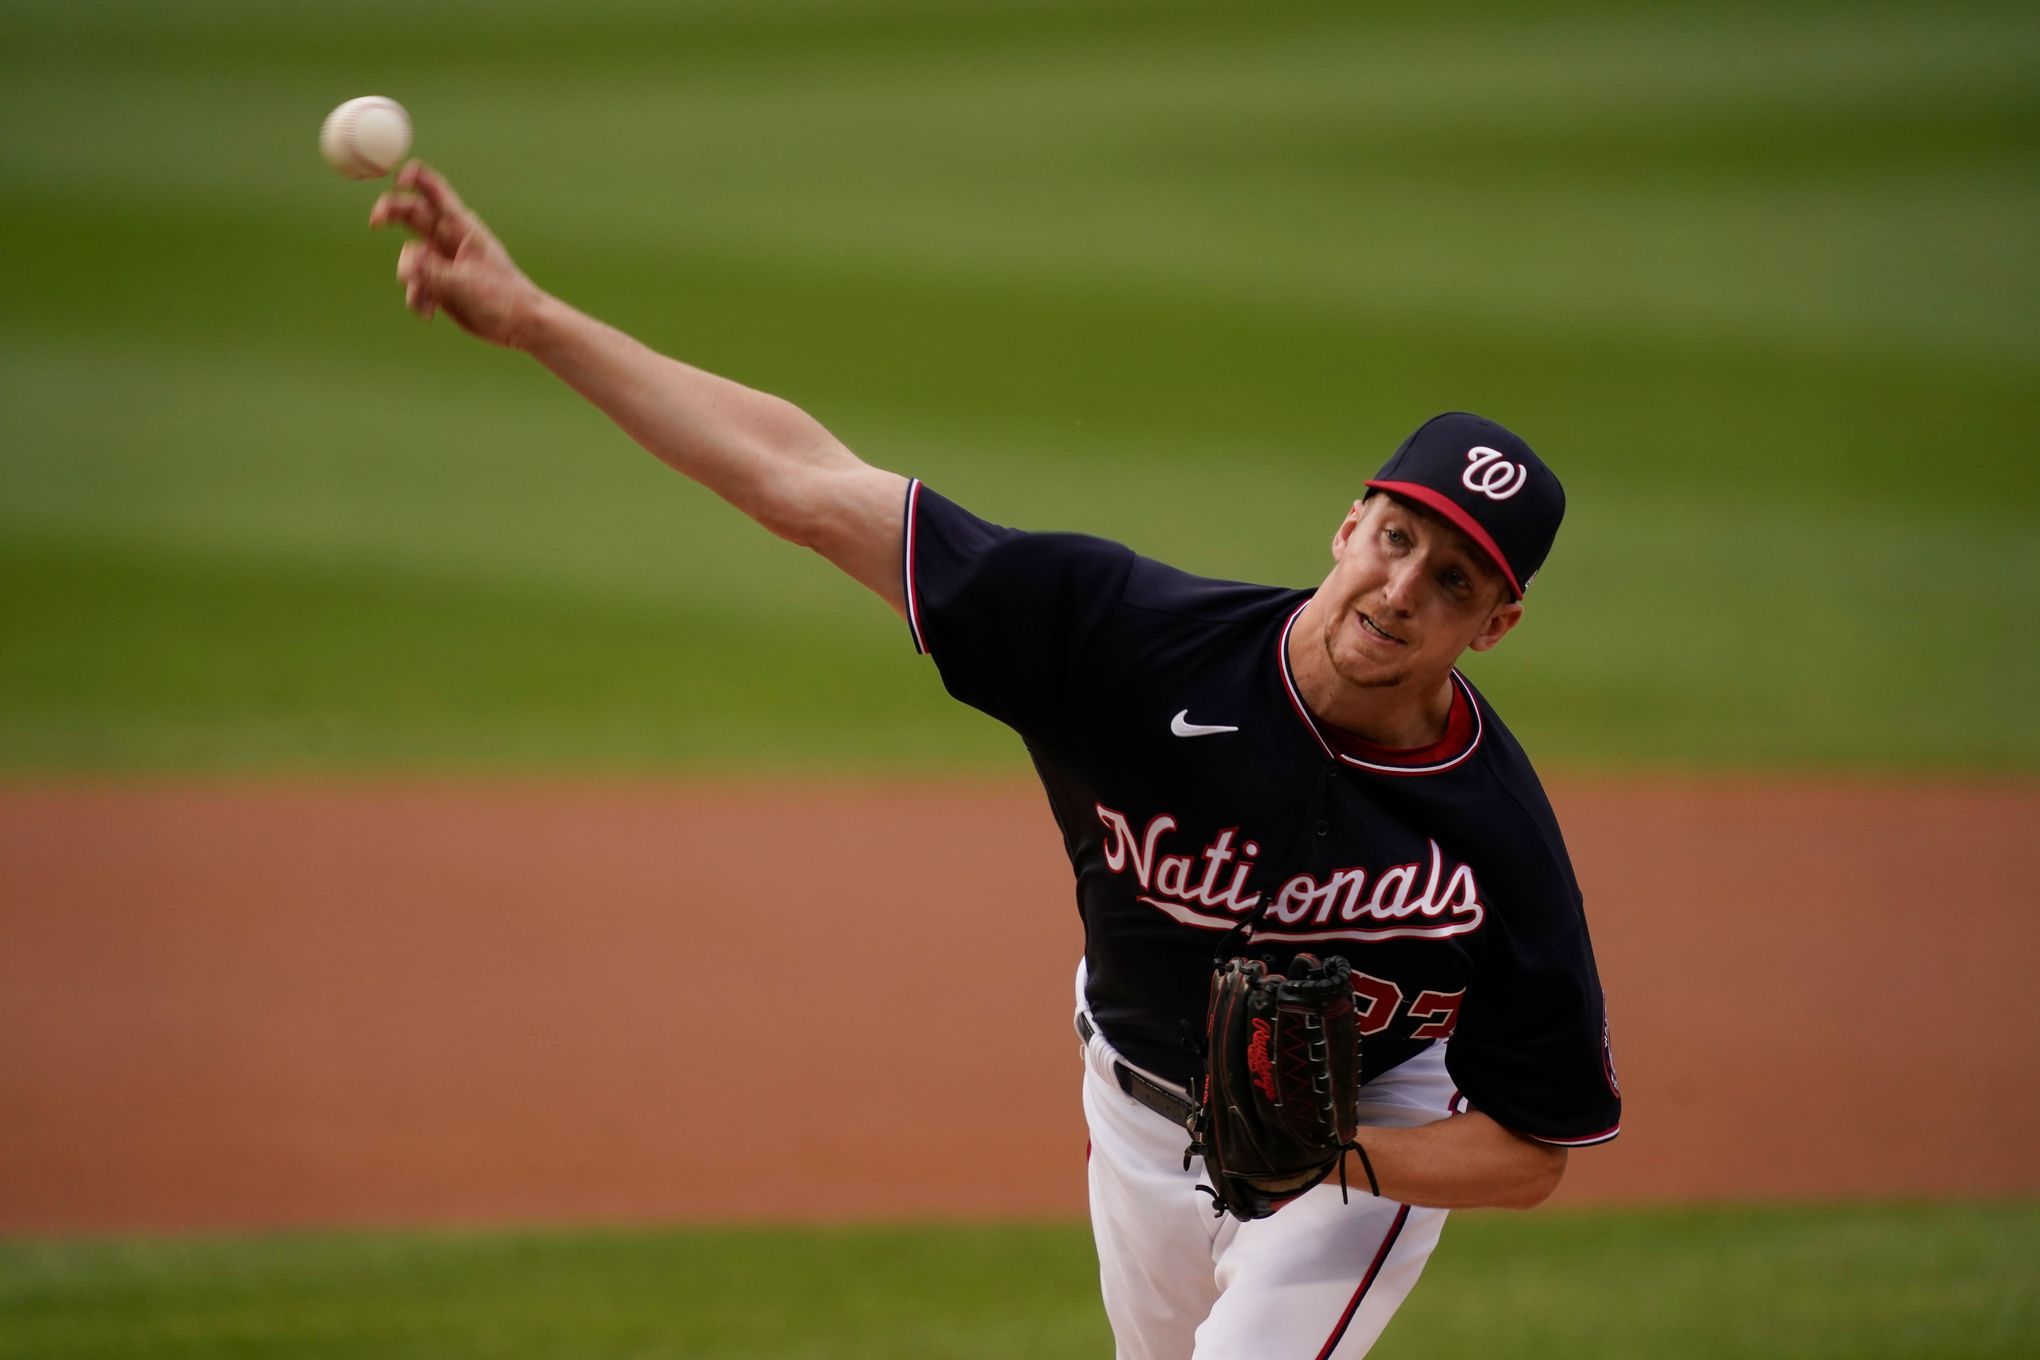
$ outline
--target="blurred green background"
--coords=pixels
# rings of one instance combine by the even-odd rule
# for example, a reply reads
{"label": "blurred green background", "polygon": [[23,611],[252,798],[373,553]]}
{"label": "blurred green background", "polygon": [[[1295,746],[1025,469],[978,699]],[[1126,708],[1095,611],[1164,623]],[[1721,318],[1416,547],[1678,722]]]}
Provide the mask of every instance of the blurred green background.
{"label": "blurred green background", "polygon": [[1009,734],[950,702],[886,608],[649,460],[530,362],[409,318],[391,276],[397,242],[363,228],[375,188],[341,181],[316,155],[318,122],[341,98],[387,92],[413,111],[422,153],[443,167],[541,283],[668,351],[799,401],[861,452],[1010,524],[1095,530],[1205,573],[1312,584],[1343,506],[1404,433],[1437,409],[1475,408],[1523,430],[1567,477],[1573,508],[1524,630],[1471,669],[1545,766],[2040,770],[2040,723],[2027,700],[2040,669],[2036,359],[2040,359],[2040,9],[2015,4],[1371,5],[899,0],[893,3],[156,3],[98,1],[0,10],[0,720],[0,771],[1019,768]]}

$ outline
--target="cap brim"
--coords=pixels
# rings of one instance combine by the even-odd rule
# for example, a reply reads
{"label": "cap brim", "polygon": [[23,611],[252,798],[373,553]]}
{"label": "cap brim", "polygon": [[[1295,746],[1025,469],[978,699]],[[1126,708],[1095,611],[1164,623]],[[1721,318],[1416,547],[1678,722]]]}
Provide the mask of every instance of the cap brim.
{"label": "cap brim", "polygon": [[1460,530],[1486,554],[1501,573],[1516,600],[1521,600],[1525,592],[1498,546],[1489,534],[1468,512],[1449,497],[1427,486],[1399,481],[1372,480],[1365,483],[1368,489],[1388,492],[1413,501],[1436,513]]}

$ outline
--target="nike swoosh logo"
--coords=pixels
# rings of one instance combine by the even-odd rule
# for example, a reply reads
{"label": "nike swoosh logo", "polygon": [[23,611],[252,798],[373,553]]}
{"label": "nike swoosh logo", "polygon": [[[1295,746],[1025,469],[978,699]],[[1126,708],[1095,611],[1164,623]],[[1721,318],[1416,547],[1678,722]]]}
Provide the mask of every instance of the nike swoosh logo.
{"label": "nike swoosh logo", "polygon": [[1172,733],[1176,736],[1182,738],[1237,732],[1238,726],[1194,724],[1188,721],[1188,708],[1178,712],[1172,719],[1170,726]]}

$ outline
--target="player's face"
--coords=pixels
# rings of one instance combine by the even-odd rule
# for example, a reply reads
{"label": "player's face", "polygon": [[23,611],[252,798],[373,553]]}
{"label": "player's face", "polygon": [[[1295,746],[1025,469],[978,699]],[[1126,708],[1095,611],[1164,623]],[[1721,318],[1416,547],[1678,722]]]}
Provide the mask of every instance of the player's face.
{"label": "player's face", "polygon": [[1459,530],[1433,515],[1383,492],[1356,504],[1333,538],[1334,569],[1319,592],[1328,604],[1323,645],[1334,672],[1350,684],[1371,688],[1441,682],[1465,650],[1491,649],[1519,620],[1523,606],[1511,599],[1499,571]]}

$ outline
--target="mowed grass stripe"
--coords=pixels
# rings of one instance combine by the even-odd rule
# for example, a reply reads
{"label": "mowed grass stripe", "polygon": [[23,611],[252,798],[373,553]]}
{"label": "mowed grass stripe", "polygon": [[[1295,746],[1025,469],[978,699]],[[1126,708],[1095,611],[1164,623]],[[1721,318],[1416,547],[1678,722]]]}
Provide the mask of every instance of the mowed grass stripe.
{"label": "mowed grass stripe", "polygon": [[[317,1235],[54,1243],[0,1243],[0,1356],[489,1356],[686,1357],[773,1360],[801,1357],[1072,1357],[1104,1353],[1110,1343],[1096,1297],[1092,1248],[1082,1225],[785,1229],[781,1228]],[[1453,1356],[1852,1357],[1977,1360],[2030,1354],[2040,1343],[2040,1307],[2031,1285],[2040,1261],[2040,1209],[2017,1205],[1725,1209],[1455,1216],[1427,1273],[1383,1340],[1381,1352],[1414,1360]]]}

